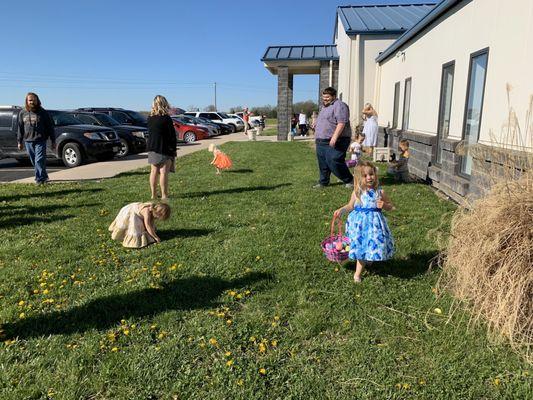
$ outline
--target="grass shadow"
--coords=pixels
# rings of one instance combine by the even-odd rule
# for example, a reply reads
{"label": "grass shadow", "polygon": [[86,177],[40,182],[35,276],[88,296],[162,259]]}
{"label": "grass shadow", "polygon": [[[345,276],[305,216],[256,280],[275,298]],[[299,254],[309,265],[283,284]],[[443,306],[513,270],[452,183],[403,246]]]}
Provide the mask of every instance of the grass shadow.
{"label": "grass shadow", "polygon": [[[17,200],[28,198],[33,198],[35,197],[44,198],[60,196],[76,193],[76,194],[85,193],[94,193],[103,191],[103,188],[79,189],[67,189],[56,191],[50,191],[46,190],[47,187],[45,186],[43,191],[37,191],[29,193],[22,195],[18,195],[4,196],[0,197],[0,202],[4,201]],[[37,189],[41,189],[40,187]]]}
{"label": "grass shadow", "polygon": [[266,280],[270,280],[273,276],[263,273],[251,273],[242,277],[231,280],[227,280],[215,277],[194,277],[179,279],[163,284],[162,289],[148,288],[124,294],[114,295],[99,298],[66,311],[56,311],[28,318],[3,325],[7,337],[23,339],[60,334],[82,333],[92,329],[105,330],[118,325],[122,319],[131,319],[150,318],[160,313],[172,310],[189,310],[213,308],[219,304],[216,300],[221,294],[230,289],[250,287]]}
{"label": "grass shadow", "polygon": [[273,190],[277,189],[281,187],[291,186],[293,183],[283,183],[278,185],[266,186],[242,187],[211,191],[192,192],[181,195],[178,197],[184,198],[188,198],[205,197],[213,195],[222,194],[228,194],[248,192],[259,191]]}
{"label": "grass shadow", "polygon": [[[384,277],[392,276],[402,279],[408,279],[425,274],[430,271],[432,261],[438,256],[439,252],[435,250],[410,254],[405,258],[396,258],[383,262],[374,262],[364,269],[371,275],[378,275]],[[355,271],[355,261],[344,262],[343,266],[346,270]]]}
{"label": "grass shadow", "polygon": [[238,169],[234,170],[230,170],[224,172],[231,173],[251,173],[255,172],[251,169]]}
{"label": "grass shadow", "polygon": [[205,229],[162,229],[157,231],[158,236],[163,240],[169,240],[175,238],[181,237],[185,238],[190,237],[196,237],[205,236],[213,232],[213,230]]}

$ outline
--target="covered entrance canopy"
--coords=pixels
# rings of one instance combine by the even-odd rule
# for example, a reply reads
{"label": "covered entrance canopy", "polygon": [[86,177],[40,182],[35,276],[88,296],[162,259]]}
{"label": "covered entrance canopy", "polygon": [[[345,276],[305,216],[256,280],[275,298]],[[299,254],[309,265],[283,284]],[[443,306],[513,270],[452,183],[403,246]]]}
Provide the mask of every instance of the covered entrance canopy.
{"label": "covered entrance canopy", "polygon": [[278,126],[278,140],[286,140],[290,129],[290,119],[293,112],[292,108],[293,100],[293,76],[296,74],[317,74],[320,76],[319,83],[318,99],[320,105],[320,95],[323,89],[329,86],[337,87],[338,83],[339,56],[335,45],[306,45],[304,46],[272,46],[268,47],[262,59],[266,68],[273,74],[278,76],[278,99],[277,104]]}

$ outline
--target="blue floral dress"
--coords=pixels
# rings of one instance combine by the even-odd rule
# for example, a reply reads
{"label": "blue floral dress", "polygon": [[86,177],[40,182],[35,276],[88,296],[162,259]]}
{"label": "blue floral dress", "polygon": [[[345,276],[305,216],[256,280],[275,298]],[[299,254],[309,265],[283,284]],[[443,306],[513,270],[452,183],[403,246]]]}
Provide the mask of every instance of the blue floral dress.
{"label": "blue floral dress", "polygon": [[380,189],[377,190],[371,189],[363,193],[361,197],[361,202],[355,205],[354,210],[348,215],[346,226],[346,233],[350,240],[350,247],[349,256],[350,260],[382,261],[389,259],[394,255],[394,241],[386,220],[380,209],[377,208],[376,204],[379,198]]}

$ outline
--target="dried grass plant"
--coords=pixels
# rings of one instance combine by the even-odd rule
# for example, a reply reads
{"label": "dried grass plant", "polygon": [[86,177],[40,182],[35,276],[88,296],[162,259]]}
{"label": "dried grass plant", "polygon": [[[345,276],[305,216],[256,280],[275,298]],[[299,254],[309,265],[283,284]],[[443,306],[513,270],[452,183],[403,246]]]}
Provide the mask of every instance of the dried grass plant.
{"label": "dried grass plant", "polygon": [[464,206],[459,208],[452,219],[451,234],[442,258],[443,271],[438,286],[440,292],[447,291],[460,301],[455,303],[456,308],[466,304],[470,311],[472,324],[485,321],[491,339],[506,337],[513,348],[522,354],[528,362],[533,362],[533,165],[532,141],[533,109],[533,96],[531,96],[525,119],[525,130],[521,129],[516,113],[510,104],[510,93],[512,89],[508,84],[507,91],[509,104],[507,121],[503,126],[498,139],[493,135],[494,145],[474,145],[465,148],[473,157],[477,172],[486,174],[491,183],[491,189],[485,196],[469,202]]}

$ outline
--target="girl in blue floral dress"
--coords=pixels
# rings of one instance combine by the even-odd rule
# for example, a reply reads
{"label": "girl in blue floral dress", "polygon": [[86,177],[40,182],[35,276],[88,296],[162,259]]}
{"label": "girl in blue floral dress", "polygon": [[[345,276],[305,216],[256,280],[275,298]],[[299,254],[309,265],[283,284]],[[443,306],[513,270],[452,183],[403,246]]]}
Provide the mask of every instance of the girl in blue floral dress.
{"label": "girl in blue floral dress", "polygon": [[354,282],[360,282],[364,266],[374,261],[382,261],[390,259],[394,252],[394,243],[393,238],[382,210],[394,210],[393,206],[381,187],[379,186],[376,167],[369,162],[362,162],[355,167],[354,182],[354,189],[349,203],[335,211],[334,217],[339,217],[346,212],[350,212],[346,225],[346,234],[350,239],[349,259],[356,260],[356,269],[354,275]]}

